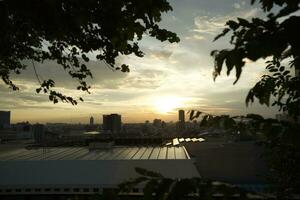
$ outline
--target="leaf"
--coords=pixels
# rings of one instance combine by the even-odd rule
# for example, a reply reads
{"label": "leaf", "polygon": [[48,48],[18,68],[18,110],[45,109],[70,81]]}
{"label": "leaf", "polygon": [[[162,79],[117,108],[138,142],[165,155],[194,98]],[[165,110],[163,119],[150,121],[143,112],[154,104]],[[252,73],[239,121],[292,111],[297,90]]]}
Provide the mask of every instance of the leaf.
{"label": "leaf", "polygon": [[231,30],[229,28],[225,28],[224,30],[223,28],[223,32],[215,37],[213,41],[215,41],[219,39],[219,38],[224,36]]}
{"label": "leaf", "polygon": [[201,114],[203,112],[198,111],[197,112],[193,119],[194,119],[198,118]]}
{"label": "leaf", "polygon": [[236,84],[239,79],[242,72],[242,67],[244,66],[244,62],[241,63],[235,66],[236,70],[236,79],[233,84]]}
{"label": "leaf", "polygon": [[124,72],[129,72],[130,70],[129,71],[129,66],[125,64],[122,64],[121,67],[121,71]]}
{"label": "leaf", "polygon": [[157,173],[143,168],[137,167],[136,166],[135,171],[139,174],[144,176],[148,176],[154,178],[159,178],[164,177],[159,173]]}
{"label": "leaf", "polygon": [[82,54],[82,58],[85,62],[89,62],[89,58],[84,54]]}
{"label": "leaf", "polygon": [[195,111],[193,110],[191,110],[190,113],[190,120],[193,120],[193,116]]}
{"label": "leaf", "polygon": [[273,69],[268,70],[271,72],[277,72],[279,70],[275,68]]}
{"label": "leaf", "polygon": [[247,27],[251,27],[251,23],[249,22],[245,19],[241,18],[237,18],[239,22],[240,25]]}
{"label": "leaf", "polygon": [[285,76],[291,72],[287,70],[288,71],[284,71],[283,74]]}
{"label": "leaf", "polygon": [[284,65],[283,67],[282,65],[279,69],[280,72],[283,72],[285,69]]}
{"label": "leaf", "polygon": [[232,20],[230,20],[226,22],[226,26],[227,24],[232,30],[236,30],[239,26],[240,25],[236,22]]}

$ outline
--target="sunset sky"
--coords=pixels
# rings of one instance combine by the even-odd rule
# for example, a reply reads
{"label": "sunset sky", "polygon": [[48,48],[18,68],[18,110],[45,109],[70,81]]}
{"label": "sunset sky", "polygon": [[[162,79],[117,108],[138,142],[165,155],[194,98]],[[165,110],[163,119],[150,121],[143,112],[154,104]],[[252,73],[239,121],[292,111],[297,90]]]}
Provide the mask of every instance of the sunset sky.
{"label": "sunset sky", "polygon": [[[228,78],[224,72],[214,83],[212,78],[213,60],[210,56],[211,50],[229,47],[228,42],[228,36],[212,43],[213,38],[222,30],[226,21],[238,17],[248,18],[264,15],[257,6],[250,6],[249,1],[235,0],[169,0],[174,10],[165,14],[161,23],[162,27],[177,33],[181,40],[180,43],[172,44],[160,42],[146,36],[139,45],[146,55],[142,58],[132,56],[119,58],[118,63],[130,64],[130,73],[114,72],[102,63],[93,60],[88,64],[94,75],[94,79],[87,81],[92,85],[91,94],[86,94],[76,90],[76,81],[69,78],[62,68],[51,62],[46,62],[42,64],[36,64],[37,70],[42,78],[52,78],[56,81],[58,90],[76,97],[81,95],[86,101],[76,106],[62,103],[54,104],[48,100],[48,96],[34,93],[37,86],[37,82],[30,62],[28,68],[23,74],[14,77],[15,83],[20,87],[20,91],[12,91],[0,81],[0,110],[12,110],[12,122],[28,121],[32,123],[39,122],[43,123],[50,122],[87,123],[90,116],[94,116],[96,123],[102,122],[102,114],[113,113],[121,113],[123,122],[142,122],[156,118],[160,118],[166,121],[177,120],[177,112],[179,108],[187,110],[194,109],[214,114],[225,114],[236,115],[250,113],[256,113],[268,117],[274,117],[277,109],[259,105],[256,103],[247,108],[245,104],[245,98],[249,89],[257,82],[264,71],[264,61],[260,60],[255,63],[248,62],[238,83],[233,85],[235,78],[235,71]],[[96,54],[91,54],[91,60]]]}

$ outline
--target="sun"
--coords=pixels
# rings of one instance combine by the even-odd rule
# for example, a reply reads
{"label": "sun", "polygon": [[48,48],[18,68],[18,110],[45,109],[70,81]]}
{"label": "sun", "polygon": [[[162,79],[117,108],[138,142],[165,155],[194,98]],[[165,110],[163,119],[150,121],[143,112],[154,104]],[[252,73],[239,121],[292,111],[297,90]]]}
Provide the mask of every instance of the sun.
{"label": "sun", "polygon": [[182,106],[183,102],[182,101],[179,97],[173,96],[160,96],[162,97],[158,97],[154,98],[154,107],[159,113],[166,114],[166,113],[174,111],[176,109],[177,109]]}

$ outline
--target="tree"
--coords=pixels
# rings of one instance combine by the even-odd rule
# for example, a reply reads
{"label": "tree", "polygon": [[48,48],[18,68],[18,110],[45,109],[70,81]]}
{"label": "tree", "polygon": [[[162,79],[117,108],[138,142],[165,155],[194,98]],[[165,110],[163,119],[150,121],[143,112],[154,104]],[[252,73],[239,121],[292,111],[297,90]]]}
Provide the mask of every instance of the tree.
{"label": "tree", "polygon": [[[257,18],[253,18],[249,21],[238,17],[236,21],[232,20],[227,21],[226,26],[222,33],[215,38],[216,40],[232,31],[230,42],[234,47],[231,49],[215,50],[210,53],[214,58],[215,62],[214,73],[213,72],[214,79],[220,75],[224,62],[227,68],[227,74],[228,76],[235,67],[236,73],[236,79],[234,85],[239,79],[246,60],[256,61],[261,58],[266,59],[266,68],[269,73],[263,75],[261,79],[249,92],[246,98],[246,103],[253,102],[256,97],[261,104],[269,106],[271,97],[276,97],[271,106],[278,105],[280,110],[286,111],[290,114],[296,116],[300,114],[300,76],[292,76],[291,69],[300,70],[300,38],[297,30],[300,25],[300,17],[295,15],[295,12],[299,10],[299,0],[259,0],[263,10],[267,15],[266,19]],[[278,6],[280,9],[275,15],[273,10],[277,10]],[[251,0],[252,5],[257,0]]]}
{"label": "tree", "polygon": [[[227,26],[220,35],[215,38],[216,40],[230,32],[232,33],[230,43],[234,47],[231,49],[215,50],[210,53],[215,59],[214,78],[220,75],[224,62],[227,69],[228,76],[235,67],[236,73],[236,79],[234,85],[239,79],[246,60],[256,61],[259,59],[267,59],[266,64],[267,73],[261,77],[261,79],[249,92],[246,98],[246,104],[253,102],[256,97],[261,104],[270,105],[270,98],[275,98],[272,106],[279,105],[279,110],[288,111],[289,114],[295,117],[300,116],[300,79],[299,74],[292,75],[291,70],[299,73],[300,67],[300,39],[297,28],[300,26],[300,17],[294,13],[299,10],[299,0],[259,0],[263,10],[267,15],[266,19],[254,18],[250,20],[239,18],[236,21],[232,20],[227,21]],[[298,193],[299,183],[299,150],[300,146],[298,137],[299,129],[299,124],[278,124],[268,123],[268,120],[264,120],[263,126],[263,130],[266,139],[262,142],[267,151],[265,157],[268,161],[271,174],[271,180],[276,187],[275,191],[278,199],[290,198],[290,195]],[[257,0],[251,0],[252,5]]]}
{"label": "tree", "polygon": [[164,177],[164,176],[156,172],[141,168],[135,168],[135,171],[140,175],[136,178],[127,181],[120,184],[118,189],[114,191],[117,193],[121,192],[128,193],[133,188],[137,186],[144,186],[143,193],[143,199],[152,200],[175,200],[196,199],[200,199],[207,200],[214,199],[218,198],[227,199],[237,198],[242,200],[247,199],[251,199],[247,196],[253,194],[253,193],[247,191],[232,185],[220,182],[208,180],[199,177],[191,178],[173,179]]}
{"label": "tree", "polygon": [[[35,70],[35,63],[50,60],[57,62],[70,76],[78,81],[78,90],[89,92],[90,87],[86,81],[86,77],[94,77],[86,65],[89,60],[88,53],[93,52],[97,54],[97,59],[106,63],[110,68],[124,72],[129,72],[129,66],[125,64],[116,67],[116,58],[120,55],[128,55],[133,54],[141,58],[144,54],[140,49],[138,43],[143,37],[146,34],[161,41],[180,42],[176,34],[165,29],[160,28],[158,24],[161,20],[161,14],[173,9],[166,0],[145,0],[141,1],[129,0],[74,0],[70,1],[66,0],[31,0],[27,1],[5,0],[1,0],[0,5],[0,76],[6,85],[15,90],[19,89],[10,78],[12,73],[19,74],[28,67],[23,61],[30,60]],[[55,84],[55,80],[41,80],[37,73],[35,74],[41,87],[36,89],[37,93],[43,92],[48,94],[50,100],[56,103],[60,100],[64,102],[69,102],[73,104],[77,104],[76,100],[54,90]]]}

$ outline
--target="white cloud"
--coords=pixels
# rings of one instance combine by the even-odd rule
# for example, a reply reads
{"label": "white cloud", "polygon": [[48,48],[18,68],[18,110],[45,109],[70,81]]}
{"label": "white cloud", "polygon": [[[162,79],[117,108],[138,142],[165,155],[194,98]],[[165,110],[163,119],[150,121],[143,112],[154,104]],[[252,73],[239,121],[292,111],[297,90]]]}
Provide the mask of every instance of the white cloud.
{"label": "white cloud", "polygon": [[242,6],[238,3],[234,3],[233,6],[235,9],[240,9],[241,7]]}
{"label": "white cloud", "polygon": [[229,20],[236,20],[237,17],[248,19],[254,17],[258,15],[260,11],[258,8],[244,9],[242,9],[242,3],[235,3],[234,6],[235,8],[239,8],[234,12],[227,15],[220,15],[212,16],[206,15],[198,16],[194,18],[194,27],[191,31],[193,35],[186,36],[187,39],[190,39],[199,40],[199,38],[202,40],[207,37],[207,33],[209,35],[216,35],[221,32],[224,27],[225,29],[226,22]]}
{"label": "white cloud", "polygon": [[198,16],[194,18],[195,29],[194,27],[193,31],[199,33],[214,34],[224,28],[226,21],[230,19],[230,16],[218,16],[214,17],[204,16]]}
{"label": "white cloud", "polygon": [[193,36],[186,36],[185,39],[188,40],[199,40],[197,41],[205,40],[205,37],[201,35],[195,34],[191,35]]}

